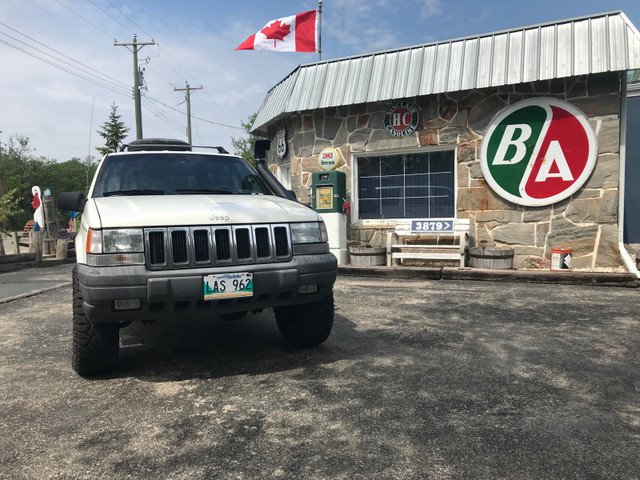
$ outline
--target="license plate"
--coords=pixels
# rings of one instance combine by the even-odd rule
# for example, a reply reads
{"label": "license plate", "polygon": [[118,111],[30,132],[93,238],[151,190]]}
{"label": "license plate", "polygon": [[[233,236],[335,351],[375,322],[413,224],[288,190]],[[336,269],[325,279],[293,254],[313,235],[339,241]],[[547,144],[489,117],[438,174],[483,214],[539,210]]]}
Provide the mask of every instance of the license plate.
{"label": "license plate", "polygon": [[212,300],[228,298],[245,297],[253,296],[253,273],[229,273],[223,274],[208,275],[203,277],[204,289],[204,300]]}

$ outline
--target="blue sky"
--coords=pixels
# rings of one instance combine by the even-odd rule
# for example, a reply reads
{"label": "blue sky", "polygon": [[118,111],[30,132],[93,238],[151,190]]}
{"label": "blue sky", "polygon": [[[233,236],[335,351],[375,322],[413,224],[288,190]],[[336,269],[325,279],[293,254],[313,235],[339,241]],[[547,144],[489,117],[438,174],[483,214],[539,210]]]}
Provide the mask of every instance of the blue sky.
{"label": "blue sky", "polygon": [[[136,138],[132,95],[132,55],[126,48],[113,46],[115,40],[121,43],[131,42],[135,33],[140,41],[156,40],[157,45],[145,47],[140,52],[147,89],[143,98],[143,124],[145,136],[185,138],[186,123],[184,93],[173,90],[178,88],[203,86],[203,90],[192,91],[193,143],[231,146],[230,138],[242,136],[239,123],[258,110],[267,91],[301,64],[317,61],[317,54],[234,51],[236,47],[270,20],[317,8],[317,1],[281,0],[277,2],[250,0],[235,2],[212,0],[1,0],[0,5],[0,56],[4,67],[0,77],[0,140],[4,145],[14,134],[29,137],[34,154],[63,161],[76,157],[97,156],[96,148],[104,143],[96,132],[108,117],[111,104],[115,102],[124,122],[131,128],[130,139]],[[640,1],[548,0],[529,1],[503,0],[323,0],[322,59],[328,59],[455,38],[613,10],[623,10],[635,26],[640,28]]]}

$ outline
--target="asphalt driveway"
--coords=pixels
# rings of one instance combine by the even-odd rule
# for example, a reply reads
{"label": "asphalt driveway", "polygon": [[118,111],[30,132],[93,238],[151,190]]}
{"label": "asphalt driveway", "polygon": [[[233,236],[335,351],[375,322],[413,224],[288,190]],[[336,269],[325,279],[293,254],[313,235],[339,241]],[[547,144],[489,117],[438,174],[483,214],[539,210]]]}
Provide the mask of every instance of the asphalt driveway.
{"label": "asphalt driveway", "polygon": [[337,312],[333,334],[319,349],[295,350],[285,348],[269,311],[233,323],[179,320],[123,329],[120,367],[114,375],[85,381],[70,369],[70,287],[0,304],[0,479],[55,478],[162,478],[181,479],[238,478],[451,479],[456,478],[585,479],[640,478],[640,339],[638,289],[460,281],[413,281],[340,277],[335,289]]}

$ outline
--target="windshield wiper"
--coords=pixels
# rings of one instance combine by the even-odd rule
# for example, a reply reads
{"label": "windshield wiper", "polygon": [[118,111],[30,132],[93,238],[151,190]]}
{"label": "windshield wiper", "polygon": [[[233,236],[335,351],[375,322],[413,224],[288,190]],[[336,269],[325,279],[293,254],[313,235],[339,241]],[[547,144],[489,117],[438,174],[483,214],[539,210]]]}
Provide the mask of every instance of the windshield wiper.
{"label": "windshield wiper", "polygon": [[102,195],[106,197],[111,196],[116,196],[139,195],[164,195],[165,192],[163,190],[149,189],[132,189],[128,190],[119,190],[104,192]]}
{"label": "windshield wiper", "polygon": [[230,189],[218,189],[196,188],[191,189],[176,189],[173,193],[180,194],[235,194],[240,192]]}

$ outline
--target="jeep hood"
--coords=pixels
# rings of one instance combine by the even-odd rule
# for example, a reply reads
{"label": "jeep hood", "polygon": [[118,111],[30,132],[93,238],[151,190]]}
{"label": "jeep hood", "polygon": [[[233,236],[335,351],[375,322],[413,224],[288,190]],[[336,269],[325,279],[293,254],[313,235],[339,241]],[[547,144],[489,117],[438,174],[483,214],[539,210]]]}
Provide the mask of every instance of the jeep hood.
{"label": "jeep hood", "polygon": [[153,195],[151,196],[118,196],[94,198],[90,199],[85,209],[95,209],[99,216],[102,228],[147,227],[198,225],[217,225],[317,221],[321,218],[315,211],[301,204],[275,196],[251,195],[173,195],[169,196]]}

